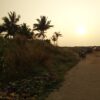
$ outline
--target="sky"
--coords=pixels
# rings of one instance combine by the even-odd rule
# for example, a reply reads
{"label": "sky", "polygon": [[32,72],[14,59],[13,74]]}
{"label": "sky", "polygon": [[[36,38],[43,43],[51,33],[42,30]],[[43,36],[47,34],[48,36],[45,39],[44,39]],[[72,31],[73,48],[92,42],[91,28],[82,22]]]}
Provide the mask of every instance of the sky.
{"label": "sky", "polygon": [[51,20],[51,24],[55,26],[54,27],[48,30],[46,34],[50,38],[55,31],[58,32],[62,33],[62,37],[60,37],[58,42],[60,46],[96,46],[100,45],[100,0],[0,0],[0,24],[2,24],[2,17],[7,16],[7,13],[11,11],[15,11],[16,13],[21,15],[20,24],[24,22],[26,23],[32,28],[34,23],[36,23],[36,19],[43,15],[48,17],[48,20]]}

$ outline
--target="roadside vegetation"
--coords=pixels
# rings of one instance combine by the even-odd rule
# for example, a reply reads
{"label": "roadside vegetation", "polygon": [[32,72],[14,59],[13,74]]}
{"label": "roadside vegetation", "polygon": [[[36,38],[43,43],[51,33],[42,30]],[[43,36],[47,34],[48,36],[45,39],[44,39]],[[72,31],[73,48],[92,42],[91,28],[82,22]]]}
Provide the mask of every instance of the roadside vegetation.
{"label": "roadside vegetation", "polygon": [[[33,29],[32,29],[25,23],[24,23],[20,25],[17,24],[20,18],[19,14],[18,17],[15,12],[10,12],[8,17],[3,17],[3,21],[4,21],[0,26],[0,31],[1,35],[0,40],[0,99],[15,100],[13,99],[20,100],[28,100],[26,99],[33,100],[44,100],[47,95],[55,89],[59,88],[61,84],[64,80],[64,76],[66,72],[67,71],[72,67],[79,62],[81,56],[82,58],[86,53],[89,50],[88,54],[93,49],[89,48],[75,48],[77,47],[72,48],[68,48],[58,47],[58,39],[63,35],[59,33],[61,32],[54,32],[53,36],[52,36],[51,40],[47,38],[46,34],[47,30],[53,27],[53,25],[51,25],[51,21],[48,21],[47,17],[43,16],[40,17],[40,19],[37,19],[37,23],[33,24]],[[3,32],[7,33],[2,36]],[[85,53],[83,54],[82,55],[83,50]],[[51,43],[52,40],[54,44]]]}

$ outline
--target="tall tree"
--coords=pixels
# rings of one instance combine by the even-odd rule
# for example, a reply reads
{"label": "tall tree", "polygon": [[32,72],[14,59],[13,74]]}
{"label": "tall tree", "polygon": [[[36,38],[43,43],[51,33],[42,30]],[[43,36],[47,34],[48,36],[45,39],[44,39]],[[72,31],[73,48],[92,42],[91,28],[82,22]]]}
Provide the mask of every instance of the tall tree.
{"label": "tall tree", "polygon": [[5,35],[5,38],[9,37],[10,35],[14,37],[17,32],[18,28],[17,22],[19,21],[20,17],[20,15],[17,16],[15,12],[9,12],[8,15],[8,17],[4,17],[2,18],[4,22],[1,26],[0,24],[0,33],[4,32],[8,33]]}
{"label": "tall tree", "polygon": [[28,28],[30,27],[25,24],[27,23],[22,23],[24,24],[20,25],[18,33],[22,36],[26,37],[28,39],[32,39],[33,34],[34,34],[30,28]]}
{"label": "tall tree", "polygon": [[54,32],[53,36],[51,37],[53,38],[51,38],[54,43],[54,45],[56,45],[57,47],[58,42],[58,38],[62,36],[63,35],[59,33],[61,32]]}
{"label": "tall tree", "polygon": [[57,39],[55,35],[53,35],[52,38],[51,38],[54,43],[54,45],[56,45],[56,41]]}
{"label": "tall tree", "polygon": [[43,40],[46,36],[44,33],[50,28],[54,26],[49,24],[52,22],[50,20],[48,21],[46,16],[41,16],[40,19],[36,19],[37,21],[38,22],[34,24],[33,29],[39,32],[39,33],[36,34],[37,37],[42,37]]}

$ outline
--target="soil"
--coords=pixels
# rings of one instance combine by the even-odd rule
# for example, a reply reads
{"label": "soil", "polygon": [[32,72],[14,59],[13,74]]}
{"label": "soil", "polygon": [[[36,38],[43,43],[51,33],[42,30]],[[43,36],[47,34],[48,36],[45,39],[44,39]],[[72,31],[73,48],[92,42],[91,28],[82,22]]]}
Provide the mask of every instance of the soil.
{"label": "soil", "polygon": [[62,85],[59,89],[60,90],[56,90],[50,94],[46,100],[100,100],[100,52],[95,52],[89,55],[84,59],[82,60],[74,67],[69,71],[67,72],[65,76],[65,80]]}

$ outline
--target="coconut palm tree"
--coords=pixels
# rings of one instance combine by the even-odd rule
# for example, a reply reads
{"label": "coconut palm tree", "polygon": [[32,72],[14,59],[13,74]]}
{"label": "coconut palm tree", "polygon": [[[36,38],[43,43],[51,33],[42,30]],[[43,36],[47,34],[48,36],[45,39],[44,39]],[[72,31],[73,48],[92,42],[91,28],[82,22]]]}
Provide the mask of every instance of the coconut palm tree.
{"label": "coconut palm tree", "polygon": [[44,33],[50,28],[54,26],[49,24],[52,22],[50,20],[48,21],[46,16],[41,16],[40,19],[36,19],[37,21],[38,22],[34,24],[33,29],[34,30],[38,31],[39,33],[36,34],[37,37],[42,37],[43,40],[46,36]]}
{"label": "coconut palm tree", "polygon": [[54,34],[51,38],[54,43],[54,45],[56,45],[56,41],[57,39],[55,35]]}
{"label": "coconut palm tree", "polygon": [[51,38],[54,43],[54,45],[56,45],[57,47],[58,42],[58,38],[62,36],[63,35],[59,33],[61,32],[54,32],[53,36],[51,37],[53,38]]}
{"label": "coconut palm tree", "polygon": [[8,15],[8,17],[4,17],[2,18],[4,22],[1,26],[0,24],[0,33],[4,32],[8,33],[5,35],[5,38],[9,37],[10,35],[14,37],[17,32],[18,28],[17,22],[19,21],[20,17],[20,15],[17,16],[15,12],[9,12]]}
{"label": "coconut palm tree", "polygon": [[19,29],[18,34],[27,38],[28,39],[32,39],[33,34],[34,34],[30,28],[28,28],[30,27],[25,24],[27,23],[22,23],[24,24],[20,25]]}

